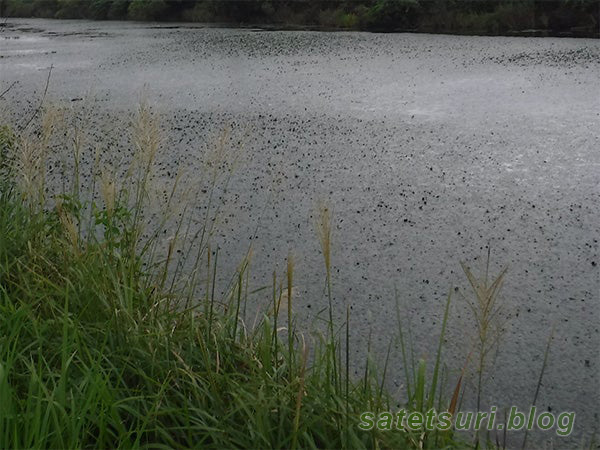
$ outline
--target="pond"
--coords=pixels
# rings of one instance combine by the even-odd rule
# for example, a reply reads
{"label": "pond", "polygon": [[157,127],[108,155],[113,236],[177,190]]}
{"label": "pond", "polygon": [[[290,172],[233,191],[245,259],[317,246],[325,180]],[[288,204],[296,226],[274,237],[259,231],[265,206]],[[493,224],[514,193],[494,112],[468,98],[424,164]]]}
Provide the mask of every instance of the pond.
{"label": "pond", "polygon": [[[3,101],[19,116],[36,107],[52,65],[48,98],[74,104],[90,94],[95,99],[91,121],[103,133],[129,116],[143,91],[162,116],[169,136],[167,154],[160,169],[165,178],[184,168],[192,177],[198,170],[193,153],[209,147],[222,127],[230,127],[235,146],[239,140],[243,155],[228,187],[215,240],[224,274],[232,273],[252,243],[253,281],[257,287],[269,284],[274,270],[283,278],[287,253],[293,250],[296,263],[294,308],[306,324],[328,304],[324,294],[325,272],[314,225],[316,203],[326,200],[333,210],[332,251],[334,307],[342,325],[347,305],[351,311],[352,359],[358,374],[372,333],[372,349],[381,365],[396,325],[396,297],[400,300],[403,317],[411,319],[416,353],[433,359],[448,290],[453,293],[446,356],[451,386],[464,364],[477,329],[459,292],[470,293],[460,264],[462,260],[478,274],[486,269],[487,247],[491,248],[490,275],[509,266],[502,292],[503,337],[482,402],[525,409],[531,404],[552,327],[553,341],[537,404],[540,409],[577,412],[574,432],[557,446],[576,446],[598,424],[600,344],[599,210],[600,202],[600,41],[589,39],[455,36],[345,32],[271,31],[131,23],[11,19],[0,34],[0,91],[17,82]],[[388,373],[390,387],[402,398],[403,371],[396,351]],[[538,444],[557,437],[552,433],[533,433]],[[471,369],[466,397],[474,397],[475,375]]]}

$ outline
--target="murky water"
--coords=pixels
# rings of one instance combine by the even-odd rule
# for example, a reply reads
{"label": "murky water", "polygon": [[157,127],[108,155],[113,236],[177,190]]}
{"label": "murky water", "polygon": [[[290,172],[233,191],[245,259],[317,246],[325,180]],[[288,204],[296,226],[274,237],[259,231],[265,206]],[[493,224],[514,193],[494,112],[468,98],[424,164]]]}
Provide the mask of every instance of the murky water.
{"label": "murky water", "polygon": [[[17,81],[7,96],[16,112],[30,110],[43,90],[49,67],[53,66],[50,93],[55,100],[72,101],[90,92],[97,99],[95,120],[116,122],[134,106],[143,85],[166,119],[166,126],[173,132],[163,173],[174,173],[182,166],[195,173],[193,152],[206,146],[206,138],[228,123],[245,141],[245,155],[230,188],[219,240],[224,270],[233,269],[251,242],[254,250],[254,284],[267,285],[275,268],[281,273],[290,248],[296,255],[297,312],[309,318],[323,307],[324,269],[313,225],[316,200],[328,198],[334,208],[334,296],[340,318],[348,304],[352,309],[353,359],[362,362],[371,328],[375,353],[383,355],[396,325],[394,287],[412,320],[417,349],[428,358],[433,354],[447,292],[457,286],[468,287],[458,261],[465,261],[477,271],[483,270],[487,244],[492,247],[492,274],[505,264],[509,269],[503,292],[505,330],[483,403],[527,407],[532,401],[550,328],[556,329],[538,406],[543,409],[578,412],[573,436],[559,441],[553,433],[536,433],[534,441],[554,440],[557,448],[579,445],[581,437],[589,438],[598,422],[600,349],[599,213],[600,197],[600,41],[579,39],[464,37],[438,35],[248,31],[187,26],[176,28],[141,24],[30,20],[11,21],[0,34],[0,91]],[[464,363],[475,328],[464,303],[457,294],[451,312],[447,362],[454,379]],[[401,365],[394,356],[389,385],[403,395]],[[467,396],[474,391],[474,383],[468,382]]]}

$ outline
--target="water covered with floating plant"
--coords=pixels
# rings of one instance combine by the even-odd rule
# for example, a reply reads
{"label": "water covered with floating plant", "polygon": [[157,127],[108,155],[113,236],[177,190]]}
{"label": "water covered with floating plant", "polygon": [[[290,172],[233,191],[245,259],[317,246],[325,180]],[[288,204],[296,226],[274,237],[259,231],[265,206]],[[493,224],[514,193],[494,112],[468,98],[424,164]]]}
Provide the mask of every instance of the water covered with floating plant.
{"label": "water covered with floating plant", "polygon": [[[2,35],[2,89],[17,82],[5,97],[16,117],[26,116],[38,105],[49,69],[53,65],[48,97],[58,104],[88,111],[88,142],[98,143],[108,166],[119,168],[120,148],[127,140],[130,116],[142,90],[162,117],[165,150],[158,169],[157,183],[171,184],[179,172],[186,184],[197,183],[197,196],[211,187],[206,168],[220,158],[215,143],[225,128],[235,176],[218,188],[215,201],[221,205],[213,245],[218,246],[223,285],[252,246],[251,280],[256,288],[270,284],[274,269],[283,277],[288,251],[295,252],[294,308],[307,324],[327,306],[322,256],[315,230],[315,205],[326,200],[332,209],[331,268],[333,306],[342,323],[347,305],[351,312],[352,357],[358,374],[372,332],[371,348],[382,362],[396,322],[396,291],[404,314],[412,319],[414,345],[422,355],[433,355],[447,292],[457,286],[449,317],[447,363],[455,379],[465,362],[476,328],[468,305],[458,293],[470,291],[459,261],[464,261],[477,274],[484,272],[488,245],[492,255],[490,277],[508,265],[502,292],[501,348],[489,371],[492,376],[483,392],[483,404],[529,405],[533,396],[551,327],[556,327],[538,406],[545,409],[577,411],[574,443],[597,422],[599,345],[598,211],[600,174],[597,95],[600,70],[600,43],[591,40],[350,33],[273,32],[185,27],[174,29],[137,24],[11,20]],[[390,386],[402,395],[401,363],[396,354],[388,371]],[[198,226],[203,223],[205,210],[201,201],[192,212]],[[467,384],[473,394],[477,383],[475,371]],[[81,164],[93,164],[88,153]],[[174,232],[164,228],[165,240]]]}

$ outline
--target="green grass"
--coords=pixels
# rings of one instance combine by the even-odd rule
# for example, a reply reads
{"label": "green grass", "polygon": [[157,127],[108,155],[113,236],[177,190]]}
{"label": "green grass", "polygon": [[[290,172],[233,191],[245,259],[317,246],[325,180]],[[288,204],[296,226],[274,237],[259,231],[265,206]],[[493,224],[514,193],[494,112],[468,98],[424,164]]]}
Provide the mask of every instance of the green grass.
{"label": "green grass", "polygon": [[[496,448],[489,435],[459,436],[452,431],[361,431],[357,425],[362,412],[395,411],[400,408],[425,413],[430,410],[458,412],[464,392],[463,381],[473,355],[478,409],[489,361],[503,325],[499,295],[506,270],[489,278],[489,254],[484,276],[478,280],[466,265],[462,265],[473,292],[463,297],[472,313],[477,333],[465,358],[448,371],[443,357],[452,296],[447,295],[436,352],[430,362],[419,358],[413,351],[412,331],[398,307],[398,330],[389,343],[387,356],[379,365],[372,361],[370,335],[365,361],[351,361],[365,368],[362,377],[350,376],[351,350],[349,309],[344,323],[336,323],[332,294],[331,245],[334,216],[328,204],[318,205],[315,227],[323,256],[323,277],[327,306],[325,327],[311,334],[298,330],[294,315],[294,257],[290,253],[284,274],[274,273],[271,286],[250,286],[251,252],[240,256],[240,264],[223,295],[218,295],[219,249],[210,247],[219,210],[213,197],[226,188],[238,159],[227,156],[228,131],[220,135],[214,150],[207,155],[199,188],[206,203],[202,226],[194,232],[186,199],[198,197],[177,174],[171,186],[159,185],[165,196],[160,206],[161,214],[148,224],[148,211],[157,212],[153,185],[163,141],[158,118],[143,101],[133,121],[129,162],[115,169],[102,162],[101,152],[91,153],[85,137],[85,116],[68,117],[62,109],[43,105],[40,118],[15,128],[0,126],[0,407],[0,448],[160,447],[243,448]],[[385,390],[392,345],[400,347],[404,379],[400,394]],[[270,305],[252,326],[245,321],[248,303]],[[550,347],[549,339],[533,402],[537,401]],[[60,172],[61,189],[48,176],[48,164]],[[88,173],[83,173],[85,153],[95,155]],[[162,231],[168,228],[174,234],[165,242]]]}
{"label": "green grass", "polygon": [[[321,335],[305,336],[296,330],[293,313],[293,257],[289,257],[286,272],[280,281],[275,275],[272,287],[253,292],[248,284],[251,257],[245,256],[225,296],[215,296],[219,249],[210,250],[210,229],[192,238],[185,230],[185,214],[172,224],[176,233],[171,242],[194,239],[198,253],[192,257],[197,278],[182,269],[171,244],[163,255],[158,250],[158,234],[141,226],[160,140],[155,116],[142,104],[133,127],[134,156],[127,173],[132,183],[119,183],[97,167],[93,167],[90,193],[81,191],[81,138],[71,139],[69,182],[65,190],[50,196],[45,166],[52,145],[67,146],[56,114],[47,109],[39,123],[14,134],[7,126],[0,130],[0,340],[0,448],[158,447],[253,448],[434,448],[462,445],[449,433],[361,431],[357,426],[360,412],[391,410],[397,403],[384,388],[387,360],[381,372],[369,359],[363,378],[350,377],[349,313],[345,324],[334,324],[329,288],[329,324]],[[432,380],[428,380],[424,360],[406,371],[407,407],[425,411],[434,405],[445,408],[440,378],[443,328]],[[327,287],[331,287],[330,254],[331,212],[321,207],[318,231],[325,259],[324,271]],[[267,297],[273,306],[252,329],[242,319],[250,296]],[[402,341],[403,354],[411,351]]]}

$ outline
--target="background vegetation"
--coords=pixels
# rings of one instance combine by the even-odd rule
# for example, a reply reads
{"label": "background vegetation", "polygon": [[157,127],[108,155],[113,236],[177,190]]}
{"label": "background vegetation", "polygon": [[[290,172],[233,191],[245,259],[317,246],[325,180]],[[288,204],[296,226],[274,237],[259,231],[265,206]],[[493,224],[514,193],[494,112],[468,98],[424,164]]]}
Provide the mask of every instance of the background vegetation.
{"label": "background vegetation", "polygon": [[64,19],[79,19],[206,22],[236,24],[260,24],[281,27],[309,26],[330,29],[354,29],[378,31],[405,31],[494,35],[517,34],[581,36],[599,37],[600,2],[594,0],[356,0],[352,1],[310,0],[0,0],[0,15],[12,17],[48,17]]}

